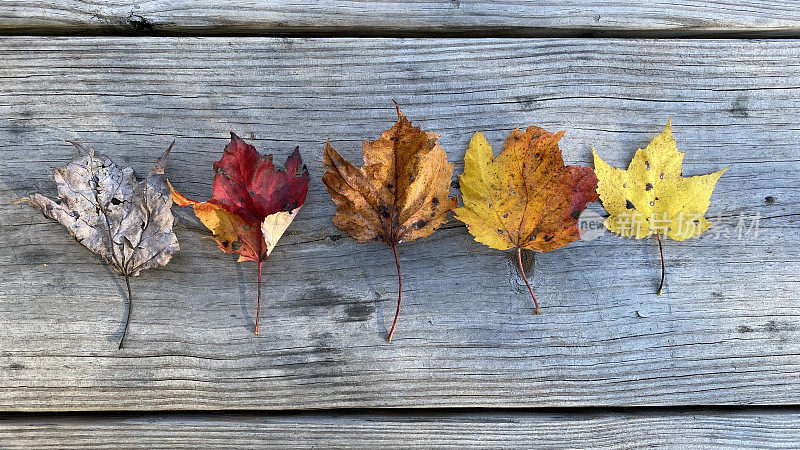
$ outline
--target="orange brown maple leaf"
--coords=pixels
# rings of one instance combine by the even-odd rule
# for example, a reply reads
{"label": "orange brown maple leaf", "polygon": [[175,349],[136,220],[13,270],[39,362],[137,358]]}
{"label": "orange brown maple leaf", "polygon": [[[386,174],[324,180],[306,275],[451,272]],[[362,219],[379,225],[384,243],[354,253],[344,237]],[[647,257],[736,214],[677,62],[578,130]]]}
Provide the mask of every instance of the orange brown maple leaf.
{"label": "orange brown maple leaf", "polygon": [[212,198],[206,202],[199,202],[188,199],[170,185],[173,199],[178,206],[192,206],[196,216],[213,233],[221,251],[240,254],[239,261],[253,261],[258,263],[258,302],[255,327],[255,334],[259,334],[259,323],[261,296],[261,265],[267,258],[304,203],[310,178],[306,166],[302,164],[299,147],[287,158],[284,169],[274,167],[272,155],[261,156],[252,145],[248,144],[231,132],[231,141],[225,148],[222,158],[213,165],[215,174]]}
{"label": "orange brown maple leaf", "polygon": [[335,225],[359,241],[365,242],[378,238],[393,249],[398,275],[398,299],[395,317],[387,338],[391,342],[399,315],[402,292],[402,278],[397,250],[397,244],[429,236],[447,220],[447,213],[457,207],[457,199],[448,197],[454,166],[448,162],[446,153],[437,143],[439,135],[414,126],[397,107],[398,119],[394,126],[382,133],[379,140],[362,143],[364,164],[361,168],[357,168],[347,161],[327,143],[324,152],[325,173],[322,179],[337,208],[333,221]]}
{"label": "orange brown maple leaf", "polygon": [[522,249],[544,252],[554,250],[579,239],[578,218],[589,202],[597,200],[597,178],[591,168],[578,166],[565,166],[557,143],[565,132],[552,133],[531,125],[524,131],[518,129],[511,132],[500,155],[496,159],[491,147],[482,133],[478,132],[473,136],[465,157],[465,171],[459,177],[464,206],[455,210],[455,217],[466,224],[469,231],[477,241],[495,249],[504,250],[516,248],[520,271],[533,299],[537,314],[541,310],[525,275],[522,263]]}

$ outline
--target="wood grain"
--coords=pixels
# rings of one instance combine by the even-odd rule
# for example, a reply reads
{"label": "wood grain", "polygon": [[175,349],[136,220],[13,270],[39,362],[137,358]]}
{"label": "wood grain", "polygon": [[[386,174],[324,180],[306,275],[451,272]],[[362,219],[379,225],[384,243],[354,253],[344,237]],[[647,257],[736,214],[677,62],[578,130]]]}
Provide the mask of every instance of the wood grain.
{"label": "wood grain", "polygon": [[539,36],[624,36],[651,37],[712,35],[795,36],[800,32],[800,10],[795,0],[760,2],[740,2],[728,0],[682,0],[678,2],[654,2],[639,0],[628,2],[611,2],[603,0],[490,0],[419,0],[409,1],[387,0],[262,1],[232,0],[210,0],[199,2],[188,0],[111,1],[103,0],[5,0],[0,8],[0,31],[18,33],[92,33],[267,34],[304,34],[380,36],[424,35]]}
{"label": "wood grain", "polygon": [[[797,224],[800,170],[800,45],[795,41],[440,40],[215,38],[62,38],[45,40],[21,37],[0,39],[0,139],[3,143],[0,181],[0,409],[9,411],[203,409],[274,409],[367,407],[796,404],[800,401],[800,292]],[[709,214],[735,226],[740,215],[761,215],[759,235],[716,240],[712,234],[666,245],[668,276],[664,296],[653,295],[660,275],[655,240],[627,241],[609,234],[538,256],[530,276],[544,313],[536,317],[512,256],[476,244],[462,226],[453,221],[429,238],[399,247],[405,286],[404,305],[394,342],[384,342],[397,297],[392,251],[378,243],[359,244],[341,234],[330,222],[334,209],[321,182],[321,152],[326,138],[346,157],[360,163],[360,140],[374,138],[397,119],[390,99],[396,99],[411,120],[443,135],[440,142],[459,172],[471,132],[482,129],[497,148],[511,128],[532,124],[567,132],[560,145],[568,163],[589,164],[593,145],[613,165],[624,166],[637,148],[647,145],[671,115],[688,176],[732,166],[717,186]],[[151,270],[133,281],[134,303],[127,350],[116,351],[126,303],[120,279],[58,226],[32,210],[9,204],[15,198],[38,191],[53,195],[51,168],[61,166],[73,155],[64,138],[83,141],[143,174],[173,138],[178,140],[166,174],[187,195],[203,200],[210,194],[213,162],[220,157],[229,129],[252,139],[257,148],[283,158],[299,144],[313,177],[308,202],[264,267],[264,306],[261,337],[253,337],[256,267],[221,252],[188,211],[176,210],[181,251],[166,268]]]}
{"label": "wood grain", "polygon": [[732,412],[699,410],[687,412],[599,413],[539,413],[523,412],[461,413],[395,414],[383,412],[357,413],[320,413],[264,415],[240,414],[157,414],[101,417],[73,415],[42,417],[0,418],[0,440],[5,448],[199,448],[372,448],[388,446],[392,448],[602,448],[616,449],[639,448],[789,448],[795,446],[800,428],[800,414],[781,411]]}

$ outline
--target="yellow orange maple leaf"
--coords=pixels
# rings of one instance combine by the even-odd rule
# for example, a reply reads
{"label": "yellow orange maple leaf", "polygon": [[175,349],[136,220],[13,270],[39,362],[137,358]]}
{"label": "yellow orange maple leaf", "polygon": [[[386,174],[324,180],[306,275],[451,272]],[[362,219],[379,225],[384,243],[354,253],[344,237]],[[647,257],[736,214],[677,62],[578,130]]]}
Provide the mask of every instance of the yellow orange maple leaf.
{"label": "yellow orange maple leaf", "polygon": [[521,250],[526,249],[542,252],[554,250],[579,239],[577,219],[588,203],[597,199],[596,186],[598,181],[591,168],[578,166],[565,166],[557,143],[565,132],[552,133],[531,125],[524,131],[518,129],[511,132],[500,155],[495,158],[491,147],[482,133],[475,133],[466,152],[464,173],[459,176],[464,206],[455,211],[456,218],[465,223],[476,241],[498,250],[516,249],[520,271],[529,289],[538,313],[538,304],[528,282],[522,265]]}

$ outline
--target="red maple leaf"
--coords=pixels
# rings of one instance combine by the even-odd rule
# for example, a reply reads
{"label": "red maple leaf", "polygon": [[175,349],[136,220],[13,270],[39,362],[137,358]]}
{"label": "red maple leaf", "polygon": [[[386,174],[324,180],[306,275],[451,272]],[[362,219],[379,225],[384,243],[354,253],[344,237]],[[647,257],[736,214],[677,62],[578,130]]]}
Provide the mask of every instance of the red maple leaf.
{"label": "red maple leaf", "polygon": [[258,303],[255,328],[255,335],[259,332],[259,324],[261,296],[261,267],[305,201],[310,178],[306,166],[302,164],[299,147],[287,158],[284,169],[274,167],[272,155],[261,156],[252,145],[248,144],[231,132],[231,141],[226,147],[222,158],[213,165],[215,175],[212,198],[206,202],[197,202],[184,197],[170,185],[174,202],[180,206],[192,206],[196,215],[206,227],[212,231],[222,251],[240,254],[239,261],[254,261],[258,263]]}

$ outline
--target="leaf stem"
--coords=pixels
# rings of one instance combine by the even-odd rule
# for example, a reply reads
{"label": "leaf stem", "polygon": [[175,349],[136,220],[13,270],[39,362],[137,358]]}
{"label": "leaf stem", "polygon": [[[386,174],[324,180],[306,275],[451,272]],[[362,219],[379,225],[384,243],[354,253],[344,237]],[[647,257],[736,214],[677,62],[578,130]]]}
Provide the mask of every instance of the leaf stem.
{"label": "leaf stem", "polygon": [[540,309],[531,287],[528,281],[523,267],[521,253],[521,247],[518,247],[517,250],[518,262],[522,277],[525,283],[529,290],[531,296],[533,300],[535,307],[535,314],[541,314]]}
{"label": "leaf stem", "polygon": [[663,249],[662,242],[660,234],[656,234],[657,239],[659,246],[661,262],[661,268],[662,270],[661,275],[661,279],[659,287],[656,295],[661,295],[662,293],[664,283],[665,279],[665,263]]}
{"label": "leaf stem", "polygon": [[255,325],[255,329],[254,331],[255,335],[259,335],[259,320],[260,314],[261,292],[261,283],[262,265],[262,261],[258,261],[258,289],[257,287],[258,293],[257,312]]}
{"label": "leaf stem", "polygon": [[128,303],[127,314],[124,328],[123,333],[118,346],[118,350],[121,350],[123,348],[123,344],[128,330],[132,308],[132,297],[130,284],[129,280],[129,276],[126,272],[125,277],[125,281],[127,289],[128,297]]}
{"label": "leaf stem", "polygon": [[396,243],[392,243],[392,247],[394,254],[395,261],[397,269],[398,279],[398,296],[396,312],[392,326],[387,338],[387,342],[391,342],[393,337],[399,314],[401,305],[402,289],[402,278],[400,265],[398,256],[397,252]]}

